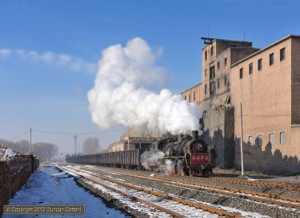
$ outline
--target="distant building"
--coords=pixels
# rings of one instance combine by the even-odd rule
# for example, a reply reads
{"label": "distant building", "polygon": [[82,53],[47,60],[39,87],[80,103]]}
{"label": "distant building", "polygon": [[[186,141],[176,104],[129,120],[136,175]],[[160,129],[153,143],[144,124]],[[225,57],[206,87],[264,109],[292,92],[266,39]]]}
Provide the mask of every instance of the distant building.
{"label": "distant building", "polygon": [[202,96],[201,96],[202,94],[201,83],[198,84],[193,87],[188,89],[181,93],[181,94],[184,98],[186,100],[190,102],[196,103],[196,104],[200,105],[200,104],[202,100]]}
{"label": "distant building", "polygon": [[108,147],[109,151],[120,151],[127,150],[138,149],[145,145],[148,145],[152,143],[157,140],[160,136],[157,132],[153,131],[144,130],[140,130],[132,128],[128,128],[124,134],[124,135],[120,137],[120,141],[118,142],[113,143]]}

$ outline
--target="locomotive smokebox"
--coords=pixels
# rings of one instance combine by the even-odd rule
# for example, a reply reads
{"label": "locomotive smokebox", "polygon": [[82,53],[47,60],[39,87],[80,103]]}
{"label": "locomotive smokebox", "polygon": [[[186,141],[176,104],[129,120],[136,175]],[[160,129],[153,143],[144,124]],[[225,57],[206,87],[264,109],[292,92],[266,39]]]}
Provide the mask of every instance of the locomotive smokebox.
{"label": "locomotive smokebox", "polygon": [[192,135],[193,139],[198,139],[198,132],[199,131],[195,130],[193,132],[192,130]]}

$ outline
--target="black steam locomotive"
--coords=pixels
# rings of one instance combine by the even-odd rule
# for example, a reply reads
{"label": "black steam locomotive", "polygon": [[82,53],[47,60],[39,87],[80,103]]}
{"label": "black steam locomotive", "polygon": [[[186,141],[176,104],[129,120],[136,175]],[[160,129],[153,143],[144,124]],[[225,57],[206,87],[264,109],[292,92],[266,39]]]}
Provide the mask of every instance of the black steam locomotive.
{"label": "black steam locomotive", "polygon": [[193,131],[191,136],[187,135],[173,136],[169,136],[147,146],[143,146],[139,149],[96,154],[75,156],[68,156],[66,159],[67,162],[74,163],[98,165],[142,170],[143,169],[157,171],[163,171],[171,174],[197,176],[196,175],[208,176],[212,171],[211,163],[211,158],[208,152],[208,147],[205,142],[198,138],[198,131]]}

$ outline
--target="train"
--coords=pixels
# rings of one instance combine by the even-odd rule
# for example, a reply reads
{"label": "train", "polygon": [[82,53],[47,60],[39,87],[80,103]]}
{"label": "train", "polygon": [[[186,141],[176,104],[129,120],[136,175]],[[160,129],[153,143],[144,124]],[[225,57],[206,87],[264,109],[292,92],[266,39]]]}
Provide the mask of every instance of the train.
{"label": "train", "polygon": [[98,165],[130,169],[145,170],[158,171],[170,174],[196,176],[207,176],[211,175],[213,166],[211,163],[211,156],[208,151],[208,147],[206,143],[198,137],[198,131],[192,131],[192,136],[188,135],[179,135],[177,136],[169,135],[148,145],[144,145],[137,149],[86,155],[75,155],[66,157],[66,162],[71,163],[94,165]]}

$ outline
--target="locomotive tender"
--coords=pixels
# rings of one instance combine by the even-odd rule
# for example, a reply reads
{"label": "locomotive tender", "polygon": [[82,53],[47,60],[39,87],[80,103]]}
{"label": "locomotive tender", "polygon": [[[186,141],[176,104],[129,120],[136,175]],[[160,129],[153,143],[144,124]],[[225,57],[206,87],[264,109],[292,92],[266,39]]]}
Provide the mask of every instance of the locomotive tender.
{"label": "locomotive tender", "polygon": [[[198,131],[192,131],[192,137],[188,135],[174,136],[170,136],[162,139],[148,146],[144,146],[139,149],[112,152],[77,156],[67,156],[66,161],[70,163],[74,163],[98,165],[131,169],[136,169],[140,170],[145,169],[149,169],[159,171],[167,171],[164,169],[168,169],[168,173],[194,176],[198,175],[207,176],[211,171],[211,166],[210,162],[211,158],[208,152],[208,147],[205,142],[198,138]],[[169,167],[162,167],[167,165]]]}

